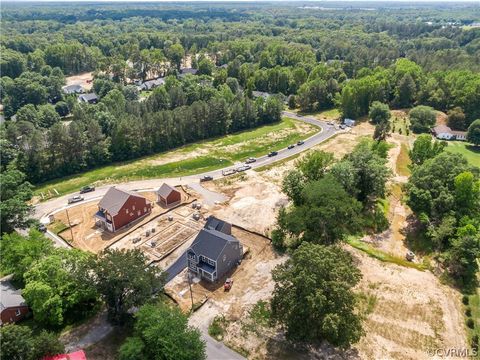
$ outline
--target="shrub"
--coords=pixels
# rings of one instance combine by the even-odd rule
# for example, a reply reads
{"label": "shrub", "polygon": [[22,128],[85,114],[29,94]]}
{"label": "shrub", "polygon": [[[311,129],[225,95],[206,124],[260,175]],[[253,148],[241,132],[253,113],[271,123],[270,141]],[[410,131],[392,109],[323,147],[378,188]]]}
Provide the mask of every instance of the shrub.
{"label": "shrub", "polygon": [[471,308],[469,307],[467,307],[465,311],[465,315],[468,317],[471,317]]}
{"label": "shrub", "polygon": [[469,297],[466,295],[465,294],[462,298],[462,302],[464,305],[468,305],[469,303]]}
{"label": "shrub", "polygon": [[474,321],[472,318],[468,318],[466,322],[466,324],[470,329],[474,329],[475,326]]}

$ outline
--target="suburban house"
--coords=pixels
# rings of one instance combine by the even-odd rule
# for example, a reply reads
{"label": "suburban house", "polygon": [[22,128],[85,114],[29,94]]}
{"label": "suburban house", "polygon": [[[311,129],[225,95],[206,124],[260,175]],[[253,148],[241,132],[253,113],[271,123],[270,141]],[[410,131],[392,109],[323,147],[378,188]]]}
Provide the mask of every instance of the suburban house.
{"label": "suburban house", "polygon": [[355,126],[355,120],[347,118],[345,119],[344,120],[344,125],[351,127]]}
{"label": "suburban house", "polygon": [[269,98],[267,97],[270,97],[270,94],[266,92],[258,91],[252,91],[252,95],[254,98],[258,98],[261,97],[265,99],[265,100]]}
{"label": "suburban house", "polygon": [[22,319],[29,313],[29,309],[24,299],[21,294],[21,291],[13,287],[9,281],[4,280],[0,282],[0,325],[10,323],[14,323]]}
{"label": "suburban house", "polygon": [[62,89],[65,94],[80,94],[84,92],[84,90],[82,86],[78,84],[74,84],[72,85],[64,86]]}
{"label": "suburban house", "polygon": [[78,102],[82,102],[91,104],[95,104],[98,102],[98,98],[96,94],[94,93],[89,93],[87,94],[83,94],[78,97]]}
{"label": "suburban house", "polygon": [[157,190],[157,193],[158,201],[161,205],[166,207],[179,204],[181,201],[181,195],[180,191],[179,191],[173,187],[165,183],[163,183],[161,187]]}
{"label": "suburban house", "polygon": [[466,139],[467,132],[463,131],[456,131],[445,125],[438,125],[432,129],[432,133],[434,134],[437,139],[446,140],[460,140],[465,141]]}
{"label": "suburban house", "polygon": [[158,78],[152,80],[146,81],[142,83],[138,86],[139,91],[150,90],[162,85],[165,84],[165,78]]}
{"label": "suburban house", "polygon": [[179,73],[178,77],[182,78],[189,74],[194,75],[196,75],[198,71],[197,69],[191,68],[184,68],[180,70],[180,75]]}
{"label": "suburban house", "polygon": [[230,270],[240,262],[243,256],[243,248],[241,243],[231,233],[231,224],[210,216],[204,227],[199,233],[187,251],[187,263],[189,271],[210,282],[214,282],[220,279]]}
{"label": "suburban house", "polygon": [[42,359],[43,360],[87,360],[85,352],[83,350],[79,350],[74,352],[66,354],[60,354],[51,356],[47,356]]}
{"label": "suburban house", "polygon": [[95,215],[96,225],[105,229],[111,232],[114,232],[141,218],[151,213],[151,203],[144,197],[136,193],[118,189],[115,187],[111,187],[98,204],[99,209]]}

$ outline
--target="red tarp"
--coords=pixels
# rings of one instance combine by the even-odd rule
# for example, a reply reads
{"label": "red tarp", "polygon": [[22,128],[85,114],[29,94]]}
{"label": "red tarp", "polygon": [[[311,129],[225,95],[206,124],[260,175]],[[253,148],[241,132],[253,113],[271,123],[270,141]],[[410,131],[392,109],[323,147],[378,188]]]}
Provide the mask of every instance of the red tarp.
{"label": "red tarp", "polygon": [[67,354],[61,354],[53,356],[48,356],[43,358],[43,360],[87,360],[85,352],[82,350],[80,350],[75,352]]}

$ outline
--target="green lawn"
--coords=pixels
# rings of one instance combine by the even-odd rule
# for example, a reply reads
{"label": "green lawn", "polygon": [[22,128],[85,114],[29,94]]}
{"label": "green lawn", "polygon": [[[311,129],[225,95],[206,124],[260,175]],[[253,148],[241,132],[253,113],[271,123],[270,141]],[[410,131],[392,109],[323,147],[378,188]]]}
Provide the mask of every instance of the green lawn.
{"label": "green lawn", "polygon": [[315,127],[289,118],[285,118],[280,122],[275,124],[263,126],[255,129],[229,135],[212,140],[203,141],[187,145],[177,149],[131,161],[113,164],[41,184],[35,190],[36,195],[43,196],[42,200],[74,192],[86,185],[98,185],[144,179],[185,176],[209,171],[229,166],[238,161],[242,161],[249,157],[257,157],[265,154],[270,151],[282,149],[288,145],[311,136],[319,129]]}
{"label": "green lawn", "polygon": [[480,167],[480,147],[475,147],[467,142],[457,141],[449,141],[446,150],[453,153],[459,153],[465,156],[469,162],[471,164],[475,166]]}

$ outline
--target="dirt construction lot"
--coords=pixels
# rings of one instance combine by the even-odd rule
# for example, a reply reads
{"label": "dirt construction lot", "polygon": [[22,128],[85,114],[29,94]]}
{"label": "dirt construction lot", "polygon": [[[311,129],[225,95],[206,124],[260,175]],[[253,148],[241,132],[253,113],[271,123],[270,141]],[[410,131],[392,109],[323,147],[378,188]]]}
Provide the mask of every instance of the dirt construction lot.
{"label": "dirt construction lot", "polygon": [[[228,292],[224,292],[223,286],[224,278],[215,285],[204,281],[198,282],[198,279],[192,279],[193,302],[198,305],[208,299],[207,303],[198,311],[204,313],[207,320],[214,317],[219,312],[228,312],[230,318],[240,318],[247,305],[255,303],[272,292],[273,288],[270,270],[284,259],[273,252],[269,240],[234,226],[232,230],[233,235],[241,242],[246,252],[244,259],[240,265],[232,270],[227,276],[234,279],[232,289]],[[191,306],[191,301],[186,269],[166,286],[166,291],[172,298],[176,300],[184,311],[188,311]],[[212,308],[217,309],[212,311],[207,310]]]}
{"label": "dirt construction lot", "polygon": [[67,77],[66,78],[66,85],[80,85],[87,91],[91,89],[93,85],[93,73],[91,72],[85,72],[87,73],[83,73]]}
{"label": "dirt construction lot", "polygon": [[114,249],[131,249],[138,248],[152,261],[160,261],[187,242],[195,237],[203,226],[203,221],[197,221],[192,218],[194,213],[200,213],[203,218],[207,216],[204,210],[199,212],[191,207],[189,203],[171,211],[141,226],[111,246]]}
{"label": "dirt construction lot", "polygon": [[[147,216],[134,222],[129,226],[112,233],[96,226],[94,214],[98,211],[98,201],[79,204],[68,209],[68,217],[67,216],[67,211],[61,211],[54,215],[57,222],[59,221],[65,224],[69,223],[68,218],[70,219],[70,224],[72,225],[73,239],[69,228],[60,232],[59,235],[73,246],[80,249],[90,251],[96,253],[104,249],[129,234],[136,229],[141,232],[154,227],[148,224],[161,214],[169,210],[160,206],[156,201],[157,194],[153,192],[141,192],[142,195],[152,202],[152,212]],[[189,201],[189,196],[182,191],[182,197],[183,201]]]}

